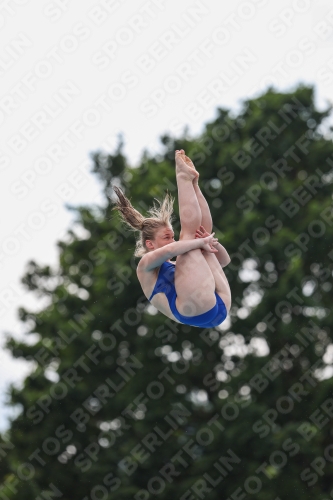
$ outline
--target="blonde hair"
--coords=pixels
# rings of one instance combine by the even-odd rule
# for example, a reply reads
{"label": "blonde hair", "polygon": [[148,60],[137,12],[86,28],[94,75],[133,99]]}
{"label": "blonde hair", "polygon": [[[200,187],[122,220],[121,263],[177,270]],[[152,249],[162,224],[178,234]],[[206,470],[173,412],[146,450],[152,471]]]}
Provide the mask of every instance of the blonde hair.
{"label": "blonde hair", "polygon": [[145,217],[133,207],[130,201],[124,194],[121,189],[113,185],[113,189],[119,199],[115,202],[116,206],[111,210],[117,210],[120,214],[122,221],[132,229],[140,231],[140,236],[136,240],[136,246],[134,255],[137,257],[141,257],[146,254],[148,250],[145,245],[145,240],[154,240],[156,231],[160,228],[172,225],[173,215],[173,207],[174,199],[168,192],[161,203],[158,199],[159,207],[155,205],[147,211],[151,217]]}

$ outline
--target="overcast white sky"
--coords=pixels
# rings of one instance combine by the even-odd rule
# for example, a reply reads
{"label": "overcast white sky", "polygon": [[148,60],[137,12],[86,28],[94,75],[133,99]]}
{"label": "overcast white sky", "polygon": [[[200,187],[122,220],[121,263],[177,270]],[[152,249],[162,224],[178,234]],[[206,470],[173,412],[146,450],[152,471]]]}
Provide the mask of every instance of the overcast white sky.
{"label": "overcast white sky", "polygon": [[[19,282],[28,260],[33,259],[42,264],[57,264],[56,241],[64,235],[73,217],[63,205],[101,202],[100,187],[91,175],[89,153],[98,149],[113,151],[120,131],[124,134],[126,153],[131,165],[137,165],[144,147],[157,152],[160,146],[158,138],[167,131],[177,136],[187,124],[191,133],[198,133],[205,122],[214,118],[217,105],[236,109],[242,100],[260,94],[271,84],[282,90],[293,89],[300,82],[314,84],[317,90],[317,102],[320,107],[333,100],[333,6],[330,1],[298,0],[235,0],[229,3],[218,0],[71,0],[29,0],[6,0],[0,5],[0,25],[2,40],[0,51],[0,123],[1,127],[0,168],[2,179],[0,186],[1,215],[0,252],[1,279],[0,294],[0,401],[4,401],[6,388],[10,382],[19,383],[27,372],[26,364],[15,361],[2,349],[5,331],[24,337],[24,329],[17,319],[17,308],[22,305],[33,308],[38,302],[25,293]],[[7,409],[0,410],[0,430],[6,427]]]}

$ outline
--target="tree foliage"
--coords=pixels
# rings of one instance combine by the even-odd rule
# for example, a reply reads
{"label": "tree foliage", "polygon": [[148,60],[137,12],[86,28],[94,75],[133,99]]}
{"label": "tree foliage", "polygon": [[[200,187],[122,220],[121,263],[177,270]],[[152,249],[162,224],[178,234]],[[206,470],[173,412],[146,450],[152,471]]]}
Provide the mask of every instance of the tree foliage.
{"label": "tree foliage", "polygon": [[[259,500],[332,498],[333,462],[332,423],[333,412],[331,323],[333,239],[332,183],[333,179],[333,145],[324,124],[332,109],[316,110],[313,88],[301,86],[292,93],[279,93],[272,89],[255,99],[247,100],[237,115],[218,107],[216,118],[205,126],[199,138],[161,136],[162,154],[155,157],[145,150],[138,168],[130,168],[123,153],[122,138],[115,154],[92,153],[93,173],[99,177],[105,198],[104,206],[73,206],[77,220],[66,241],[59,241],[59,264],[56,270],[29,262],[22,281],[28,290],[49,301],[40,313],[19,308],[20,319],[26,324],[27,336],[37,334],[37,342],[19,342],[9,335],[7,345],[13,356],[31,361],[33,366],[21,389],[9,388],[11,404],[22,409],[0,440],[0,498],[27,500],[32,498],[95,499],[222,499],[255,498]],[[219,328],[203,330],[173,323],[150,306],[137,280],[133,233],[122,227],[111,206],[113,183],[123,188],[135,207],[144,213],[156,198],[161,199],[166,191],[177,196],[174,168],[174,150],[184,148],[199,170],[201,188],[210,205],[216,234],[231,256],[231,263],[225,270],[232,290],[233,304],[228,321]]]}

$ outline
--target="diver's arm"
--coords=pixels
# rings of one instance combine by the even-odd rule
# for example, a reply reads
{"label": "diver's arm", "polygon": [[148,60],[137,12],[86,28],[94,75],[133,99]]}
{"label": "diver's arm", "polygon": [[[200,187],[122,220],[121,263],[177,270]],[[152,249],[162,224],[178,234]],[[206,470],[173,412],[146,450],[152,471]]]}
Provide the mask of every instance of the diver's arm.
{"label": "diver's arm", "polygon": [[215,255],[221,266],[224,267],[228,265],[231,261],[230,257],[228,253],[224,247],[219,243],[218,242],[215,246],[215,247],[218,251]]}
{"label": "diver's arm", "polygon": [[169,244],[148,253],[144,255],[139,263],[138,268],[143,271],[150,271],[157,267],[161,267],[162,263],[174,257],[195,249],[200,249],[202,248],[213,253],[217,253],[217,250],[213,248],[212,243],[218,240],[211,235],[209,237],[205,238],[186,240],[182,240],[177,242],[173,242]]}

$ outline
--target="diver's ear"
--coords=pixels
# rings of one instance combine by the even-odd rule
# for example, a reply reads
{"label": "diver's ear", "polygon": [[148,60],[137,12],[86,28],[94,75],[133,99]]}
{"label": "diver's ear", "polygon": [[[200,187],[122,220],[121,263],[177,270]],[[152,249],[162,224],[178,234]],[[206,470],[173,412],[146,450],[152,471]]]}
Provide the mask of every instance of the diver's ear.
{"label": "diver's ear", "polygon": [[147,248],[151,250],[154,250],[154,246],[151,240],[146,240],[145,243]]}

